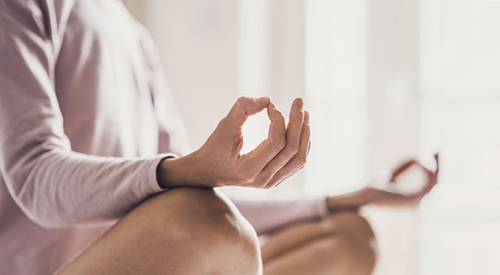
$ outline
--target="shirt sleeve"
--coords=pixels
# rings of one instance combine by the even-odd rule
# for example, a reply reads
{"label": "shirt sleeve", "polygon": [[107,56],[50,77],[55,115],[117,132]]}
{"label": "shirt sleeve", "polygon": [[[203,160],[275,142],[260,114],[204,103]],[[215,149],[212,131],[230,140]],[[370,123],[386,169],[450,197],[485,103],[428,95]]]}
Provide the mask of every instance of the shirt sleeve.
{"label": "shirt sleeve", "polygon": [[255,196],[255,194],[243,195],[240,193],[224,192],[236,206],[240,212],[250,223],[254,228],[259,236],[264,234],[291,224],[306,220],[318,219],[326,216],[328,213],[325,197],[316,197],[305,195],[296,194],[292,195],[283,194],[280,198],[270,197],[264,198]]}
{"label": "shirt sleeve", "polygon": [[147,197],[161,191],[156,179],[157,164],[168,155],[160,155],[147,158],[127,159],[89,156],[73,152],[63,129],[63,120],[57,101],[54,85],[55,47],[51,34],[54,28],[43,24],[43,14],[33,6],[18,4],[26,1],[1,1],[0,6],[0,73],[0,180],[4,182],[11,196],[28,217],[42,227],[60,227],[104,221],[121,217]]}

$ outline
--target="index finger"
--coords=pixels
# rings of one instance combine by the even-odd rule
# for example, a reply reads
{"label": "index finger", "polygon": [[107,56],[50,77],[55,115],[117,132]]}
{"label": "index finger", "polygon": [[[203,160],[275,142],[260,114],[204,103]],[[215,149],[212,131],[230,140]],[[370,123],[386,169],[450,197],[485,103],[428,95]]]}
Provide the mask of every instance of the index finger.
{"label": "index finger", "polygon": [[416,160],[412,159],[409,160],[401,164],[392,172],[391,181],[394,181],[400,174],[411,166],[418,163]]}
{"label": "index finger", "polygon": [[286,145],[286,139],[285,120],[281,111],[277,109],[276,105],[271,101],[267,107],[267,113],[271,122],[269,127],[268,138],[260,143],[255,149],[246,154],[241,156],[240,160],[243,165],[249,167],[246,169],[251,169],[257,172],[262,170]]}
{"label": "index finger", "polygon": [[253,98],[243,96],[238,99],[229,112],[227,116],[236,128],[241,129],[243,125],[248,118],[250,116],[258,113],[268,106],[271,100],[269,97]]}

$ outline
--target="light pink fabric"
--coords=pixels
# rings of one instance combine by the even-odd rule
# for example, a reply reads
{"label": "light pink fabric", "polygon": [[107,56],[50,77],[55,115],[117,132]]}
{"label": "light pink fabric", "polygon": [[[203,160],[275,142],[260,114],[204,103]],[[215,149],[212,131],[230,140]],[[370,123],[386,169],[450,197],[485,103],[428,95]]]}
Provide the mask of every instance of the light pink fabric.
{"label": "light pink fabric", "polygon": [[[149,196],[161,191],[156,181],[155,171],[160,160],[170,154],[184,154],[189,152],[189,146],[171,94],[166,86],[155,48],[149,35],[127,12],[120,0],[0,0],[0,274],[51,274],[105,231],[111,224]],[[326,213],[322,200],[298,200],[286,202],[241,202],[236,204],[260,233],[300,219],[316,217]],[[275,210],[274,218],[269,219],[267,208]]]}
{"label": "light pink fabric", "polygon": [[229,196],[245,218],[252,224],[258,235],[281,228],[287,225],[294,223],[298,221],[321,217],[327,215],[326,199],[319,197],[308,197],[300,196],[271,199],[264,199],[241,195],[235,196]]}

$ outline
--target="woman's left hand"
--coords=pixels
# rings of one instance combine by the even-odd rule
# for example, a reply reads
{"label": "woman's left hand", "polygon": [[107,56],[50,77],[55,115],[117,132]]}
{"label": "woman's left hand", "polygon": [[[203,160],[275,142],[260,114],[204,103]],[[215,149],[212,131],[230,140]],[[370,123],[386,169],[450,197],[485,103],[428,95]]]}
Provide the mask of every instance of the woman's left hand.
{"label": "woman's left hand", "polygon": [[[432,169],[426,167],[416,160],[412,159],[402,164],[393,171],[389,182],[385,182],[385,186],[379,187],[369,186],[364,189],[365,196],[371,201],[369,203],[380,205],[390,205],[413,206],[417,206],[425,195],[431,191],[438,182],[439,166],[439,154],[435,154],[434,158],[436,162],[436,167]],[[416,167],[422,170],[427,176],[425,185],[414,193],[406,193],[401,191],[397,185],[402,183],[398,181],[407,171],[414,167]]]}
{"label": "woman's left hand", "polygon": [[[339,211],[357,211],[361,206],[369,204],[382,205],[405,206],[417,206],[425,195],[429,193],[438,182],[439,166],[439,155],[435,153],[434,158],[436,162],[436,167],[432,169],[426,167],[414,159],[409,160],[398,166],[391,174],[390,178],[382,182],[371,184],[361,190],[338,196],[331,196],[327,197],[326,201],[329,212],[332,213]],[[410,169],[418,168],[424,175],[424,185],[415,192],[403,192],[399,185],[404,184],[400,181],[405,175],[405,173],[411,173]]]}

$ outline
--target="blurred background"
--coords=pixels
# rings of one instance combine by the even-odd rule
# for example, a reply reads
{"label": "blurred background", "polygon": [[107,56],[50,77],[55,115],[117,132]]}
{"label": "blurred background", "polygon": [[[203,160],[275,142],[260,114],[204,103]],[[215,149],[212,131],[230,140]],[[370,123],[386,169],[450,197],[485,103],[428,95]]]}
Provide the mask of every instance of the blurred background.
{"label": "blurred background", "polygon": [[[337,194],[358,189],[403,159],[414,156],[426,161],[436,150],[441,153],[442,168],[439,185],[424,200],[418,209],[369,208],[364,211],[378,235],[382,255],[375,274],[394,275],[425,275],[500,274],[500,1],[488,0],[151,0],[124,0],[131,13],[148,28],[157,44],[165,71],[180,108],[193,149],[200,147],[238,97],[268,95],[286,114],[293,99],[298,96],[305,98],[305,108],[310,111],[313,135],[311,152],[305,170],[272,192],[296,192],[320,195]],[[251,119],[245,129],[245,150],[249,150],[267,135],[267,117],[263,114]]]}

